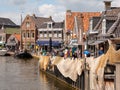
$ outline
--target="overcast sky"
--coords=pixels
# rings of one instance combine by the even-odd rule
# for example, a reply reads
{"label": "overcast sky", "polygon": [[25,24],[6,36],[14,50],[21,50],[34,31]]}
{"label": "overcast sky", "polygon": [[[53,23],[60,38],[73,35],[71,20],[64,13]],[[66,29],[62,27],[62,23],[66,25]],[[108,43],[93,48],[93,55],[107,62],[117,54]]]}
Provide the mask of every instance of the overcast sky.
{"label": "overcast sky", "polygon": [[[100,11],[100,12],[104,10],[104,5],[103,0],[0,0],[0,17],[10,18],[11,20],[17,24],[20,24],[20,16],[22,13],[23,18],[28,14],[32,15],[33,13],[37,15],[35,16],[47,17],[52,16],[55,21],[63,21],[65,17],[65,13],[68,9],[73,11],[84,12],[89,12]],[[120,7],[120,0],[112,0],[113,2],[112,1],[112,6],[116,6]]]}

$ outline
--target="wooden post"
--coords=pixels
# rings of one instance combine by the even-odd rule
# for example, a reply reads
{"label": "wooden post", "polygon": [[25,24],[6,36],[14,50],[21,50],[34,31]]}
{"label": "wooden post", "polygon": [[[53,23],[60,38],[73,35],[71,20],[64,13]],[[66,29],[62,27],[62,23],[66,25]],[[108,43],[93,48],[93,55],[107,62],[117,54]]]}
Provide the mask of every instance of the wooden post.
{"label": "wooden post", "polygon": [[85,74],[84,79],[84,90],[89,90],[89,79],[88,70],[83,71],[85,72],[84,76]]}
{"label": "wooden post", "polygon": [[89,90],[89,72],[86,67],[86,56],[85,54],[85,59],[84,66],[85,64],[84,69],[84,90]]}
{"label": "wooden post", "polygon": [[120,90],[120,62],[116,62],[116,70],[115,83],[115,90]]}

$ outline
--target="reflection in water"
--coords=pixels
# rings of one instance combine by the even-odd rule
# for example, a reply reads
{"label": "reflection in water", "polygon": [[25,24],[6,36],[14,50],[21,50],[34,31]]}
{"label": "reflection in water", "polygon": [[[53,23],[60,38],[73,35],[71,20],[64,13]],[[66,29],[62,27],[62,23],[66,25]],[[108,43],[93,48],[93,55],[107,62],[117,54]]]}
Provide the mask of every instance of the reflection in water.
{"label": "reflection in water", "polygon": [[75,90],[69,86],[65,85],[61,82],[60,82],[57,80],[42,72],[39,72],[38,74],[38,60],[33,60],[35,59],[25,61],[23,60],[18,60],[12,57],[0,57],[0,90]]}

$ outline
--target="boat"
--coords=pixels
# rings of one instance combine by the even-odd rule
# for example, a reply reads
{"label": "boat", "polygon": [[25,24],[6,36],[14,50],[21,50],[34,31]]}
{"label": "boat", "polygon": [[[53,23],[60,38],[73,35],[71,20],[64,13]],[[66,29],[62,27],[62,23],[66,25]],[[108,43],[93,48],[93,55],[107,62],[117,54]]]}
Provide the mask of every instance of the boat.
{"label": "boat", "polygon": [[22,52],[19,52],[15,53],[14,57],[21,59],[30,59],[34,57],[29,53],[28,54],[27,50],[26,50]]}
{"label": "boat", "polygon": [[5,56],[7,53],[7,49],[3,48],[0,48],[0,56]]}

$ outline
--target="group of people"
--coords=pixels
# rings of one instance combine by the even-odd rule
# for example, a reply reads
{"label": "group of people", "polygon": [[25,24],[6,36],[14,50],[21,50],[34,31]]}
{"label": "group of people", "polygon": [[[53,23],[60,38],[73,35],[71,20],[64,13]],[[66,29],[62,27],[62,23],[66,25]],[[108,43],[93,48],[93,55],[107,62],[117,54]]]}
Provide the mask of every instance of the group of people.
{"label": "group of people", "polygon": [[[83,53],[81,52],[82,51],[77,48],[72,48],[70,49],[65,49],[64,53],[64,57],[67,58],[68,57],[81,58],[81,53],[84,54],[85,57],[90,57],[91,55],[90,51],[86,49],[86,50],[83,51]],[[104,51],[103,47],[100,47],[98,51],[98,56],[102,55],[103,53],[104,55]]]}
{"label": "group of people", "polygon": [[[79,49],[75,47],[70,48],[66,47],[64,50],[60,50],[52,49],[52,53],[51,51],[50,54],[48,54],[46,50],[42,50],[41,54],[44,55],[48,55],[56,56],[60,56],[65,58],[70,57],[77,58],[81,58],[83,53],[85,57],[90,57],[91,55],[90,51],[86,50],[83,51],[83,52]],[[100,55],[104,54],[103,46],[102,48],[101,46],[98,52],[99,57]]]}
{"label": "group of people", "polygon": [[[103,47],[100,47],[98,51],[98,56],[102,56],[100,55],[104,54],[104,50]],[[84,54],[86,57],[90,57],[90,53],[87,49],[86,51],[85,49]]]}
{"label": "group of people", "polygon": [[80,58],[81,52],[78,48],[74,47],[72,48],[66,48],[64,51],[64,58],[70,57],[79,58]]}

